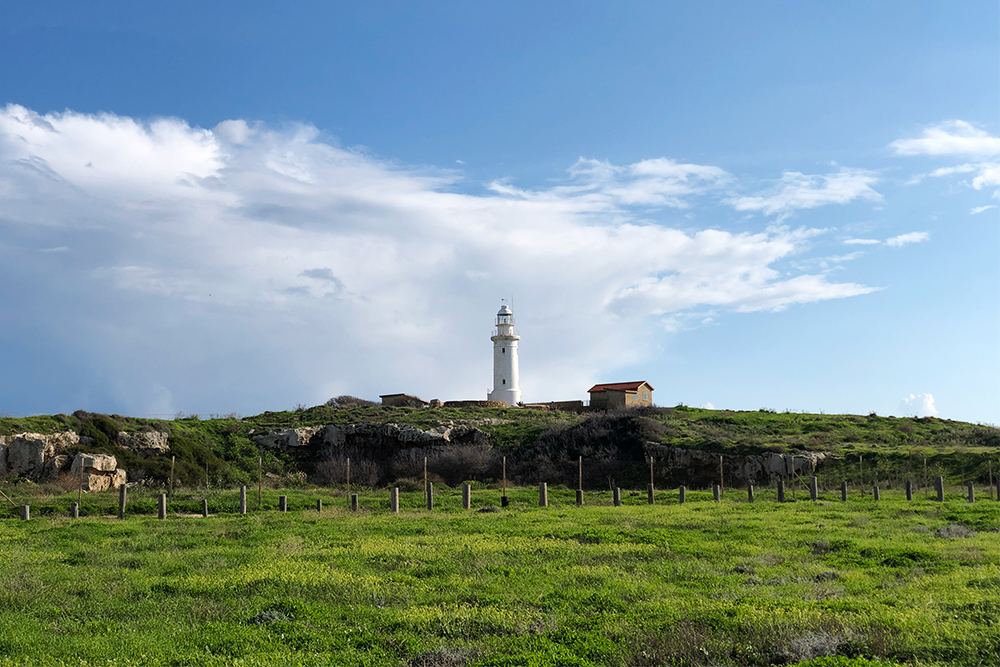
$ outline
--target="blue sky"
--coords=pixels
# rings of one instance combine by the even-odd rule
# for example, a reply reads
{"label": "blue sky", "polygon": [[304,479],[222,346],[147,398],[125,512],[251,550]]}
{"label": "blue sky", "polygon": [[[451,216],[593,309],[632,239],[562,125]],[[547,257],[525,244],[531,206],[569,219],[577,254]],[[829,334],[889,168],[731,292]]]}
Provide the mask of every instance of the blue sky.
{"label": "blue sky", "polygon": [[648,379],[660,405],[922,415],[1000,423],[1000,7],[995,3],[402,3],[38,3],[0,6],[0,303],[6,316],[0,335],[0,413],[27,414],[83,409],[135,414],[255,412],[316,403],[343,392],[368,397],[401,391],[441,399],[484,398],[491,378],[490,327],[501,298],[512,297],[520,331],[522,391],[526,401],[583,398],[591,382]]}

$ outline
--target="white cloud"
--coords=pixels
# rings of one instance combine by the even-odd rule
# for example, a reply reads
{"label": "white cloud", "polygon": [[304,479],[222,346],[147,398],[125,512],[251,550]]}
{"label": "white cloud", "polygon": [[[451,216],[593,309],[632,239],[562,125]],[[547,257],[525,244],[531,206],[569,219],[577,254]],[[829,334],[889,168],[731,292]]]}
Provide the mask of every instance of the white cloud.
{"label": "white cloud", "polygon": [[707,402],[703,404],[698,407],[702,409],[714,410],[715,406],[710,402]]}
{"label": "white cloud", "polygon": [[938,412],[935,406],[934,396],[928,393],[916,394],[912,394],[902,399],[900,406],[901,411],[904,416],[912,415],[920,417],[935,416]]}
{"label": "white cloud", "polygon": [[980,190],[986,187],[1000,186],[1000,163],[983,162],[981,163],[967,163],[950,167],[940,168],[926,174],[919,174],[910,179],[909,184],[918,183],[927,177],[945,177],[960,174],[976,173],[976,176],[970,181],[961,181],[968,187]]}
{"label": "white cloud", "polygon": [[576,211],[609,211],[621,206],[667,207],[681,209],[689,208],[690,197],[722,188],[733,179],[730,175],[719,167],[680,163],[664,158],[646,160],[630,165],[614,165],[608,162],[580,157],[569,170],[571,179],[569,184],[540,191],[518,189],[503,181],[495,181],[488,186],[496,193],[539,203],[559,203]]}
{"label": "white cloud", "polygon": [[954,155],[986,156],[1000,154],[1000,137],[996,137],[962,120],[950,120],[924,129],[919,138],[902,139],[895,141],[890,145],[898,155],[910,156],[917,155],[931,155],[935,156]]}
{"label": "white cloud", "polygon": [[972,208],[970,212],[971,215],[976,215],[991,209],[995,209],[998,208],[997,205],[986,205]]}
{"label": "white cloud", "polygon": [[846,245],[876,245],[882,243],[878,240],[874,239],[853,238],[851,239],[847,239],[842,242]]}
{"label": "white cloud", "polygon": [[778,184],[770,191],[752,196],[735,197],[729,201],[736,210],[745,211],[761,211],[767,215],[777,215],[784,217],[798,210],[809,209],[832,204],[846,204],[857,199],[880,201],[883,197],[871,187],[878,181],[877,173],[862,169],[841,168],[838,172],[827,175],[808,175],[797,172],[784,172]]}
{"label": "white cloud", "polygon": [[[643,359],[643,341],[665,317],[703,317],[706,309],[751,312],[864,294],[874,288],[774,266],[801,251],[822,230],[775,227],[759,233],[679,229],[643,222],[629,208],[686,208],[694,197],[725,188],[732,178],[721,168],[654,158],[623,167],[581,158],[571,169],[569,184],[526,191],[499,182],[483,197],[455,193],[455,172],[400,168],[359,151],[330,146],[312,127],[296,126],[280,131],[234,119],[205,131],[174,118],[143,122],[107,114],[37,114],[14,104],[0,111],[0,240],[28,230],[38,249],[72,247],[74,252],[5,254],[0,279],[16,280],[20,290],[0,296],[6,312],[18,312],[52,338],[51,345],[84,362],[93,381],[110,386],[122,410],[145,413],[170,408],[222,412],[280,407],[274,397],[295,396],[294,402],[318,402],[334,394],[403,391],[447,399],[484,396],[490,376],[489,327],[500,297],[514,296],[522,337],[522,381],[527,401],[577,396],[603,372]],[[761,210],[776,212],[877,195],[868,186],[872,178],[851,170],[799,184],[822,193],[810,200],[806,191]]]}
{"label": "white cloud", "polygon": [[911,232],[890,238],[885,241],[885,244],[891,247],[901,247],[908,244],[917,243],[925,241],[929,238],[929,233],[925,232]]}

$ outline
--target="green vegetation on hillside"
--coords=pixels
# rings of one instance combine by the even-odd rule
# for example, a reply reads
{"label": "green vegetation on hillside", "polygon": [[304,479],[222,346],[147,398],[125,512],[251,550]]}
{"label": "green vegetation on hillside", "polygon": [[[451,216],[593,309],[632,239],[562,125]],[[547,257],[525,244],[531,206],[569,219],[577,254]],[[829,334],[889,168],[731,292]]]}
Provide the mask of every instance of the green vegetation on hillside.
{"label": "green vegetation on hillside", "polygon": [[[516,409],[424,409],[354,405],[343,407],[324,406],[238,418],[234,415],[207,419],[185,415],[173,420],[153,420],[80,412],[68,415],[0,419],[0,435],[29,431],[44,433],[72,430],[93,440],[79,451],[106,452],[118,456],[122,467],[162,484],[169,474],[169,459],[163,456],[144,459],[113,445],[117,431],[163,431],[169,433],[172,453],[177,457],[176,479],[183,485],[235,485],[256,479],[258,458],[263,457],[265,473],[288,476],[299,471],[303,461],[256,447],[251,436],[277,429],[366,422],[392,423],[425,429],[447,425],[469,424],[488,433],[492,449],[509,457],[513,467],[536,469],[538,459],[564,467],[578,456],[640,461],[642,442],[651,441],[673,446],[731,454],[820,451],[833,455],[822,467],[829,479],[864,477],[857,458],[862,455],[871,474],[864,478],[898,484],[905,478],[913,479],[940,474],[957,483],[966,478],[986,482],[990,475],[990,457],[1000,453],[1000,428],[933,418],[898,418],[874,416],[777,413],[767,410],[740,412],[679,407],[631,410],[624,413],[571,413]],[[631,484],[639,468],[621,477]]]}
{"label": "green vegetation on hillside", "polygon": [[[814,667],[997,665],[1000,652],[1000,549],[996,548],[1000,504],[950,498],[944,505],[887,493],[879,503],[866,499],[777,504],[767,491],[751,506],[738,493],[714,504],[709,493],[691,492],[684,506],[669,492],[649,507],[642,495],[627,496],[625,507],[610,507],[609,493],[587,493],[585,507],[574,507],[570,488],[551,488],[552,507],[538,509],[536,489],[514,489],[509,510],[481,512],[460,510],[460,494],[440,488],[434,513],[418,509],[423,501],[419,492],[404,495],[402,515],[388,515],[386,493],[364,493],[359,514],[345,510],[345,499],[317,489],[288,491],[292,512],[275,513],[276,492],[264,492],[264,511],[238,517],[233,492],[213,492],[211,506],[228,514],[203,519],[173,514],[165,522],[146,517],[65,519],[66,496],[42,502],[61,511],[28,521],[0,521],[0,665],[222,665],[605,666],[798,664]],[[197,509],[200,495],[179,493],[171,503],[171,512],[189,513]],[[496,489],[478,489],[473,510],[498,502]],[[152,491],[136,490],[133,508],[152,512]],[[111,495],[85,498],[85,508],[111,500]],[[312,508],[318,496],[327,504],[321,515]]]}

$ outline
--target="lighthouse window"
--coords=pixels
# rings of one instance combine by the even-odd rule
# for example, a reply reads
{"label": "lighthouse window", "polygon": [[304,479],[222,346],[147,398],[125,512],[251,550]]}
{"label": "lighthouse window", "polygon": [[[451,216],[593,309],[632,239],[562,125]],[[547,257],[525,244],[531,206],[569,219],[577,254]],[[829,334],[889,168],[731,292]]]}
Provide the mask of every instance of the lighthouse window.
{"label": "lighthouse window", "polygon": [[503,381],[502,379],[502,384],[505,385],[506,383],[505,378]]}
{"label": "lighthouse window", "polygon": [[505,348],[502,348],[502,353],[505,353]]}

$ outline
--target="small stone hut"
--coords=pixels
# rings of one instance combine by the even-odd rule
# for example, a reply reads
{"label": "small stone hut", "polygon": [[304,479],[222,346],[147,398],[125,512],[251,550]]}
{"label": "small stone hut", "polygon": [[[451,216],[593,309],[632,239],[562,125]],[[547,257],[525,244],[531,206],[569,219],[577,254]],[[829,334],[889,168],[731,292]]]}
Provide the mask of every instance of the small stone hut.
{"label": "small stone hut", "polygon": [[654,388],[645,381],[596,384],[589,391],[590,397],[590,407],[596,409],[612,410],[653,405],[652,395]]}

